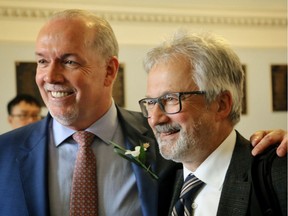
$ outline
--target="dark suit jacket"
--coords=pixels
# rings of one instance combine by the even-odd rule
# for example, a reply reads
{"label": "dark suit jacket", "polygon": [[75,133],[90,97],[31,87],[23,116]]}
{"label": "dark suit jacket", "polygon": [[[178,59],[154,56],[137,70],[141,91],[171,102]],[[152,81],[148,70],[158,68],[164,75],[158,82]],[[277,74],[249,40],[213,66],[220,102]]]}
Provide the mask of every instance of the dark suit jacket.
{"label": "dark suit jacket", "polygon": [[[251,195],[253,187],[249,177],[252,163],[251,146],[250,142],[244,138],[237,132],[237,136],[235,148],[233,152],[232,158],[226,174],[221,195],[217,213],[217,216],[261,216],[257,210],[258,206],[251,205],[250,203],[257,204],[257,201]],[[287,215],[287,166],[287,157],[281,158],[276,157],[272,165],[272,171],[271,173],[273,181],[273,186],[279,203],[282,209],[281,210],[283,215]],[[173,198],[170,206],[169,215],[170,215],[172,209],[179,196],[183,182],[183,171],[177,173],[177,179],[175,184]]]}
{"label": "dark suit jacket", "polygon": [[[49,139],[48,126],[51,119],[49,114],[44,120],[15,130],[7,133],[0,136],[0,215],[11,216],[49,216],[48,172],[48,147]],[[141,113],[128,111],[117,107],[118,115],[125,137],[125,145],[129,150],[142,143],[149,142],[150,146],[148,153],[148,163],[152,165],[152,170],[158,174],[159,180],[157,181],[150,177],[148,173],[135,164],[131,164],[134,173],[135,173],[143,215],[148,216],[167,215],[169,205],[172,194],[172,185],[175,180],[175,170],[180,165],[164,160],[159,154],[158,147],[153,135],[147,123],[147,119],[143,118]]]}

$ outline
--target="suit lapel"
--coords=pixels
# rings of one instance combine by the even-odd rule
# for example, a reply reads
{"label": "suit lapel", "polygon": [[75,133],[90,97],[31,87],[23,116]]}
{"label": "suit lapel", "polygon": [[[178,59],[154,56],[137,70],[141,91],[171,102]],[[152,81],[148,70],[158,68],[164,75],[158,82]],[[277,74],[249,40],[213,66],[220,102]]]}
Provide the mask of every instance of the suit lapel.
{"label": "suit lapel", "polygon": [[178,200],[180,196],[181,190],[184,182],[183,175],[183,169],[181,169],[177,171],[176,177],[176,181],[174,185],[172,200],[170,205],[169,214],[167,215],[171,215],[172,211],[174,206]]}
{"label": "suit lapel", "polygon": [[31,133],[28,139],[24,141],[20,148],[17,160],[19,167],[19,172],[22,184],[29,215],[40,215],[42,216],[49,215],[48,191],[47,174],[47,160],[48,150],[47,146],[48,141],[45,137],[46,127],[48,124],[48,119],[46,118],[43,122],[39,122],[36,127],[32,128]]}
{"label": "suit lapel", "polygon": [[[157,215],[158,193],[158,185],[157,180],[153,179],[148,172],[147,172],[142,168],[134,163],[132,163],[132,168],[136,178],[137,185],[139,197],[141,202],[141,206],[143,214],[149,216]],[[128,139],[126,143],[126,149],[134,149],[135,146],[145,143],[149,143],[150,147],[148,148],[146,153],[147,159],[147,164],[151,166],[151,169],[154,173],[156,168],[155,153],[155,148],[156,144],[152,138],[152,140],[142,135],[136,134],[137,139],[132,138],[136,135],[132,133],[133,137],[128,135]]]}
{"label": "suit lapel", "polygon": [[[127,111],[118,108],[118,115],[120,119],[121,125],[125,135],[125,145],[127,149],[133,149],[141,144],[145,143],[149,143],[150,147],[148,148],[146,153],[147,159],[147,164],[151,165],[151,169],[154,173],[157,168],[156,165],[156,152],[157,144],[154,139],[151,138],[151,135],[147,137],[148,128],[143,126],[145,122],[140,122],[133,116]],[[157,180],[153,179],[148,172],[136,164],[132,163],[132,168],[136,178],[138,193],[140,200],[141,204],[142,212],[144,216],[157,216],[158,208],[158,184]]]}
{"label": "suit lapel", "polygon": [[247,157],[247,155],[251,155],[250,143],[246,140],[237,132],[237,138],[235,148],[233,152],[232,158],[225,178],[218,209],[217,215],[222,216],[220,215],[242,216],[246,215],[249,204],[249,197],[251,188],[251,184],[248,180],[248,174],[250,167],[251,161],[251,157]]}

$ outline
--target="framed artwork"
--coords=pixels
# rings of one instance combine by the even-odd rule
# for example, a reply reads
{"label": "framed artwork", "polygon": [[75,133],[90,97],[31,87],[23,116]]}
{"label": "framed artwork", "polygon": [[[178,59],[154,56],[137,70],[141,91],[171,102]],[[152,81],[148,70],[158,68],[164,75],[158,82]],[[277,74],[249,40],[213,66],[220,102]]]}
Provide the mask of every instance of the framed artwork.
{"label": "framed artwork", "polygon": [[272,87],[272,96],[273,104],[272,102],[273,110],[274,111],[287,111],[287,64],[285,65],[271,65],[271,69]]}
{"label": "framed artwork", "polygon": [[125,102],[124,85],[124,64],[120,64],[119,67],[118,74],[116,80],[114,84],[113,91],[113,96],[115,103],[121,107],[123,107],[125,106]]}
{"label": "framed artwork", "polygon": [[242,114],[247,114],[247,99],[246,94],[247,96],[246,83],[246,65],[242,65],[242,68],[244,73],[244,77],[243,90],[242,106]]}
{"label": "framed artwork", "polygon": [[40,102],[42,106],[46,106],[45,105],[42,99],[35,80],[36,70],[37,65],[36,62],[17,62],[15,63],[16,69],[16,78],[17,94],[28,94],[33,96]]}
{"label": "framed artwork", "polygon": [[[35,62],[17,62],[15,63],[16,69],[16,78],[17,94],[29,94],[33,96],[39,100],[42,106],[46,106],[45,105],[42,99],[36,83],[35,80],[36,71],[37,63]],[[124,85],[124,64],[120,64],[117,78],[114,84],[113,95],[116,104],[123,107],[125,106]]]}

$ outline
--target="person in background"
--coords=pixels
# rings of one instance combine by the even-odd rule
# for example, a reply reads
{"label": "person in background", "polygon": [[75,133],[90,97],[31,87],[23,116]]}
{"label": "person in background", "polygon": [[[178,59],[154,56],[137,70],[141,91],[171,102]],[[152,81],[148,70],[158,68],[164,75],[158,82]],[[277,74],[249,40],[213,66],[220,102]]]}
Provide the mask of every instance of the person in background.
{"label": "person in background", "polygon": [[[172,197],[172,190],[179,164],[166,160],[161,157],[155,138],[146,118],[142,116],[141,112],[132,112],[119,107],[115,104],[112,95],[113,84],[116,78],[119,64],[118,57],[118,44],[112,29],[107,21],[87,11],[77,10],[72,9],[59,12],[52,16],[41,29],[36,40],[36,56],[37,66],[36,81],[42,97],[49,111],[48,116],[34,124],[0,135],[0,192],[4,195],[0,197],[0,215],[19,216],[44,216],[48,215],[63,216],[73,215],[74,207],[69,199],[74,198],[74,176],[74,166],[78,158],[78,140],[73,136],[82,132],[97,135],[89,149],[91,162],[95,156],[96,160],[97,182],[91,186],[97,189],[98,196],[96,204],[98,208],[93,215],[106,216],[168,216],[168,207]],[[146,165],[158,176],[157,180],[151,177],[147,171],[121,157],[113,151],[113,146],[109,141],[116,143],[122,147],[131,151],[145,143],[149,143],[150,147],[145,151],[146,157]],[[84,194],[78,203],[85,203],[84,207],[91,206],[87,197],[90,193]],[[83,210],[84,213],[78,215],[92,215]]]}
{"label": "person in background", "polygon": [[[148,74],[147,85],[147,97],[139,101],[142,112],[148,121],[157,139],[161,154],[165,159],[183,163],[183,168],[176,182],[169,215],[175,216],[198,215],[263,215],[266,210],[261,204],[264,198],[256,193],[259,182],[253,182],[251,177],[259,174],[251,172],[254,159],[251,153],[252,146],[234,127],[240,120],[242,99],[243,75],[241,63],[238,57],[222,38],[209,33],[191,34],[185,31],[177,31],[170,40],[166,40],[160,45],[150,50],[146,56],[144,66]],[[276,157],[276,148],[264,153],[264,156],[272,154],[274,159],[267,164],[271,167],[270,175],[257,176],[257,178],[269,181],[271,176],[271,187],[275,194],[273,198],[276,207],[273,215],[287,215],[287,157]],[[283,143],[287,145],[287,134]],[[279,130],[282,135],[284,131]]]}
{"label": "person in background", "polygon": [[15,129],[26,125],[40,120],[41,118],[41,105],[39,101],[34,97],[30,95],[26,94],[20,94],[15,97],[7,104],[8,120],[9,123],[13,129]]}

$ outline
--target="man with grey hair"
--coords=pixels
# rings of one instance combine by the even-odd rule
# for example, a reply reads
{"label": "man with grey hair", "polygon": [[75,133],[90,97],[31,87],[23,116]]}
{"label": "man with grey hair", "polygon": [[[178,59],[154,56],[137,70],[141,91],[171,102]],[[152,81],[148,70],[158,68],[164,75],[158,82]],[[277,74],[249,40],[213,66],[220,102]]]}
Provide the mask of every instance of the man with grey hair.
{"label": "man with grey hair", "polygon": [[[236,54],[222,38],[209,33],[195,34],[190,34],[184,31],[179,31],[170,39],[149,51],[144,62],[145,69],[148,73],[147,88],[147,97],[139,101],[141,109],[157,139],[161,154],[166,159],[183,163],[183,168],[176,184],[169,215],[178,216],[191,215],[262,215],[263,208],[258,206],[262,197],[255,198],[252,181],[248,176],[254,174],[249,172],[254,159],[251,153],[251,144],[233,128],[240,121],[242,98],[243,74],[241,62]],[[276,195],[274,201],[278,204],[276,210],[283,214],[286,214],[287,169],[286,158],[275,157],[271,165],[272,186]],[[275,154],[274,148],[271,154]]]}

